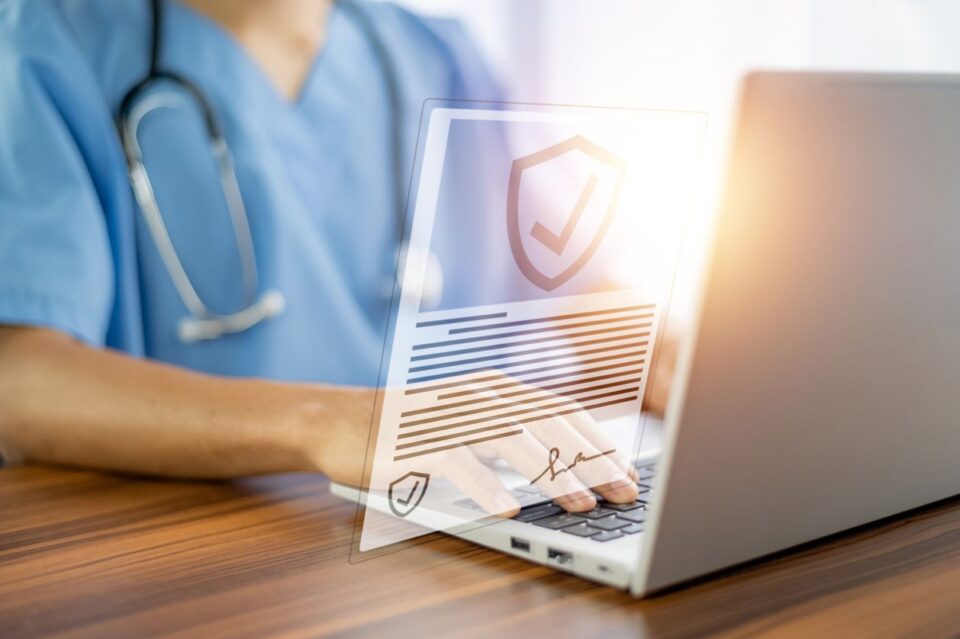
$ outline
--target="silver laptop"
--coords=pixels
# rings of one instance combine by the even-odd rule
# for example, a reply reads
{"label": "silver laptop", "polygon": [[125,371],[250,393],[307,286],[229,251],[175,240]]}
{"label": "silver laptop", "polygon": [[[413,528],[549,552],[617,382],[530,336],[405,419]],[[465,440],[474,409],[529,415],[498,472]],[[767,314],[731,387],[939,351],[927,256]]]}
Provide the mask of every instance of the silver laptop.
{"label": "silver laptop", "polygon": [[[418,510],[419,522],[482,545],[643,595],[734,565],[960,493],[960,255],[960,78],[924,75],[757,73],[745,79],[725,195],[694,329],[681,354],[661,437],[647,433],[638,460],[641,494],[635,504],[600,504],[593,512],[567,516],[518,477],[512,482],[523,507],[519,517],[456,530]],[[365,507],[386,512],[388,504],[371,493]],[[356,499],[356,490],[334,485],[334,493]],[[452,491],[449,498],[469,510],[473,503]]]}

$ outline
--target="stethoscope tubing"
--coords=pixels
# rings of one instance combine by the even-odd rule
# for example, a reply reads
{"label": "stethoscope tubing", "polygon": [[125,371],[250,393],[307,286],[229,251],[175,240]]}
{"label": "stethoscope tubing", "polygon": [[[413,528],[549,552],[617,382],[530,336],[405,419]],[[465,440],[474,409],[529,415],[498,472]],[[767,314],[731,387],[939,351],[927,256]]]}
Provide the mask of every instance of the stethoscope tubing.
{"label": "stethoscope tubing", "polygon": [[[134,85],[122,99],[119,111],[118,125],[133,193],[162,262],[190,316],[182,320],[178,326],[178,337],[184,342],[215,339],[227,334],[245,331],[266,319],[280,314],[286,306],[282,293],[275,290],[265,291],[258,296],[258,267],[249,219],[240,190],[233,159],[212,107],[199,87],[182,75],[162,69],[160,65],[164,19],[164,0],[150,0],[151,26],[150,66],[146,76]],[[140,126],[148,115],[160,109],[177,107],[185,103],[183,96],[170,93],[151,93],[151,89],[165,84],[177,87],[195,100],[203,118],[211,152],[215,158],[221,188],[225,198],[240,259],[244,289],[244,308],[233,314],[216,314],[205,304],[193,285],[169,233],[144,161],[139,139]],[[403,175],[401,95],[396,71],[384,43],[367,15],[348,0],[338,0],[338,5],[348,12],[363,32],[382,68],[390,110],[391,152],[393,166],[393,192],[396,215],[398,256],[405,253],[405,191]]]}
{"label": "stethoscope tubing", "polygon": [[[159,109],[174,108],[182,104],[182,97],[171,94],[151,94],[136,104],[124,120],[124,132],[123,139],[128,159],[130,180],[135,197],[166,269],[170,275],[176,289],[192,316],[209,319],[221,317],[211,311],[203,302],[193,286],[173,243],[160,210],[149,174],[143,162],[139,139],[139,127],[146,116]],[[226,198],[237,245],[240,252],[246,307],[254,303],[257,289],[257,274],[254,249],[247,216],[235,177],[228,148],[221,138],[212,140],[211,149],[217,162],[220,181]]]}

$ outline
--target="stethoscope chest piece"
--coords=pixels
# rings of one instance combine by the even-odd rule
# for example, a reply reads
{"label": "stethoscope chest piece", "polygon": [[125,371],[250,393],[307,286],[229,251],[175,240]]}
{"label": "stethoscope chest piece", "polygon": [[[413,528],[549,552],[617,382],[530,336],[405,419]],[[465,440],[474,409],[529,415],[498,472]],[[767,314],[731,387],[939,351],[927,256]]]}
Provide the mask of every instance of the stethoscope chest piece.
{"label": "stethoscope chest piece", "polygon": [[286,301],[282,293],[273,288],[264,292],[253,304],[234,314],[205,317],[186,317],[180,320],[177,327],[177,336],[182,343],[192,343],[200,341],[217,339],[226,335],[245,331],[268,319],[279,316],[285,310]]}

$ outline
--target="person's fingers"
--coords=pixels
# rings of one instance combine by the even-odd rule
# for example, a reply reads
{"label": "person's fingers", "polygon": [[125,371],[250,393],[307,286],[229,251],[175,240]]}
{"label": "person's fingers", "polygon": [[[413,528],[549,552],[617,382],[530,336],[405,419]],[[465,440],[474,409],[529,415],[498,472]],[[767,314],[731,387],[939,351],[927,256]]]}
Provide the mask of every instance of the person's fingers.
{"label": "person's fingers", "polygon": [[[564,446],[560,447],[562,461],[570,465],[578,452],[582,449],[584,439],[591,444],[591,455],[601,452],[610,453],[603,456],[633,482],[638,481],[638,475],[628,456],[628,451],[619,450],[586,410],[577,410],[580,406],[570,397],[556,394],[549,390],[504,376],[503,382],[484,392],[483,397],[489,400],[496,395],[503,404],[522,404],[555,405],[556,410],[563,411],[566,415],[531,424],[541,424],[533,429],[534,435],[549,432],[544,426],[550,424],[547,428],[557,427],[556,435]],[[594,482],[587,478],[588,485],[594,487],[616,482],[623,477],[608,471],[606,480]],[[620,498],[625,499],[636,493],[632,487],[625,487]],[[605,463],[593,465],[599,470],[611,470]],[[566,435],[571,426],[581,438]],[[618,487],[610,486],[604,489],[616,492]]]}
{"label": "person's fingers", "polygon": [[595,487],[602,496],[614,502],[627,502],[636,498],[636,473],[623,451],[617,451],[586,411],[578,411],[567,418],[545,414],[546,410],[565,411],[580,408],[573,399],[534,385],[530,385],[496,371],[491,371],[481,380],[470,380],[449,394],[447,407],[476,415],[489,415],[491,419],[513,420],[525,429],[526,433],[471,446],[471,450],[478,455],[502,458],[530,480],[543,492],[552,497],[569,510],[589,509],[595,505],[595,499],[584,484]]}
{"label": "person's fingers", "polygon": [[446,452],[441,459],[435,461],[437,470],[490,514],[506,517],[512,517],[519,513],[520,505],[496,476],[492,470],[475,457],[467,447],[458,447]]}
{"label": "person's fingers", "polygon": [[559,451],[559,460],[577,476],[583,484],[597,492],[606,499],[618,503],[628,503],[634,501],[639,493],[636,484],[623,469],[617,466],[609,457],[617,452],[615,446],[599,449],[578,431],[563,417],[552,417],[527,424],[530,431],[547,449],[555,449]]}
{"label": "person's fingers", "polygon": [[597,502],[593,495],[562,462],[559,457],[546,448],[526,429],[519,434],[479,445],[481,453],[494,454],[505,461],[518,472],[525,476],[542,493],[555,499],[560,506],[569,511],[576,512],[593,509]]}
{"label": "person's fingers", "polygon": [[618,449],[613,441],[602,429],[589,413],[584,410],[576,413],[572,413],[566,417],[571,425],[575,429],[589,441],[600,451],[617,450],[608,456],[611,462],[623,471],[635,482],[639,481],[639,475],[630,460],[630,452]]}

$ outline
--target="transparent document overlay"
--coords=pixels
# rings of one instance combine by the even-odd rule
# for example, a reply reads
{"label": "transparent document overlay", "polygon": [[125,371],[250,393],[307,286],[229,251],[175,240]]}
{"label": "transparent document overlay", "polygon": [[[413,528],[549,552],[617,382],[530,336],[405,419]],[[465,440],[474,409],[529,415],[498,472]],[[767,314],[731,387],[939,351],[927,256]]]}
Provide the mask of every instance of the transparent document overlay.
{"label": "transparent document overlay", "polygon": [[359,550],[370,550],[436,530],[458,531],[495,521],[493,515],[569,494],[575,482],[588,488],[610,486],[639,445],[642,400],[669,300],[705,128],[705,117],[698,113],[510,105],[476,108],[430,105],[424,114],[408,244],[385,363],[372,458],[368,463],[369,493],[365,496]]}

